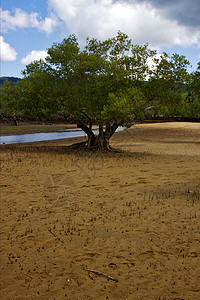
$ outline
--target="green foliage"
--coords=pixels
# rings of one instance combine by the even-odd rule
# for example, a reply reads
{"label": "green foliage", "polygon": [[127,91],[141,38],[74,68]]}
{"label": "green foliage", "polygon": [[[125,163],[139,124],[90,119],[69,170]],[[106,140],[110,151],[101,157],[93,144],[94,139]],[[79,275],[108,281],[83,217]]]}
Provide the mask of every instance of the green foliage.
{"label": "green foliage", "polygon": [[[119,31],[115,37],[102,41],[87,38],[85,48],[81,49],[75,35],[71,35],[60,43],[54,43],[48,50],[46,61],[36,61],[26,66],[23,79],[12,86],[6,82],[2,87],[1,92],[3,105],[9,114],[20,112],[25,115],[42,117],[61,112],[72,115],[82,129],[89,133],[88,127],[93,123],[108,128],[116,128],[121,125],[129,125],[133,123],[135,118],[140,118],[144,115],[151,114],[163,114],[169,116],[180,114],[186,115],[199,115],[200,83],[199,69],[190,76],[187,70],[189,63],[185,57],[177,54],[170,56],[164,53],[158,57],[156,51],[150,49],[147,44],[142,46],[134,45],[127,35]],[[86,118],[87,122],[83,123]]]}
{"label": "green foliage", "polygon": [[154,58],[155,65],[151,72],[148,82],[143,86],[143,90],[146,96],[152,104],[154,109],[150,111],[153,114],[159,115],[170,116],[182,115],[184,110],[185,104],[187,101],[188,90],[188,86],[190,86],[190,76],[188,73],[187,69],[190,63],[183,55],[173,54],[171,57],[164,52],[159,58]]}
{"label": "green foliage", "polygon": [[197,71],[192,73],[190,76],[191,80],[191,82],[188,91],[184,107],[183,106],[182,114],[185,116],[192,117],[196,117],[200,118],[200,63],[199,61]]}
{"label": "green foliage", "polygon": [[10,82],[5,82],[1,87],[1,92],[2,106],[6,108],[6,112],[8,115],[19,114],[31,117],[36,117],[40,119],[45,116],[49,116],[54,113],[57,113],[60,107],[58,102],[53,96],[55,95],[55,91],[54,87],[55,79],[48,70],[45,65],[43,61],[39,61],[30,64],[26,68],[23,73],[25,76],[25,78],[17,82],[12,86]]}
{"label": "green foliage", "polygon": [[185,84],[188,83],[189,77],[189,75],[187,69],[190,64],[190,63],[185,57],[185,56],[177,54],[172,54],[171,58],[167,53],[164,52],[160,57],[158,60],[158,58],[154,58],[154,63],[156,64],[156,68],[152,71],[152,73],[151,77],[154,78],[159,79],[161,78],[168,81],[169,83],[175,87],[178,86],[180,87]]}
{"label": "green foliage", "polygon": [[101,114],[102,118],[105,122],[109,122],[113,120],[119,124],[119,125],[123,125],[128,127],[133,124],[132,123],[136,116],[137,118],[142,117],[144,113],[146,105],[146,99],[145,99],[143,94],[139,88],[132,87],[125,92],[121,91],[118,94],[110,93],[109,96],[107,103],[104,107]]}
{"label": "green foliage", "polygon": [[197,71],[191,74],[191,88],[194,95],[195,93],[195,95],[199,100],[200,98],[200,63],[199,61]]}
{"label": "green foliage", "polygon": [[12,81],[6,81],[1,85],[0,89],[1,107],[1,112],[4,112],[8,114],[8,115],[12,115],[15,113],[19,112],[19,104],[21,100],[22,95],[22,91],[20,87],[20,83],[21,81],[16,82],[13,86],[11,82]]}
{"label": "green foliage", "polygon": [[[148,64],[148,60],[154,56],[156,52],[149,49],[147,44],[143,46],[133,45],[127,35],[119,31],[116,37],[108,39],[103,42],[87,38],[85,49],[81,51],[78,45],[76,37],[73,35],[59,43],[53,45],[48,51],[49,57],[47,58],[48,66],[52,68],[52,72],[59,80],[59,96],[65,109],[66,113],[72,114],[77,120],[87,115],[88,119],[93,120],[96,124],[103,125],[109,122],[116,122],[117,115],[117,122],[121,124],[123,120],[131,122],[137,116],[136,101],[129,95],[134,92],[133,86],[138,85],[138,82],[142,82],[148,75],[149,69]],[[126,110],[126,117],[124,117],[124,103],[132,108]],[[140,103],[138,95],[143,99],[142,90],[137,95],[137,101]]]}

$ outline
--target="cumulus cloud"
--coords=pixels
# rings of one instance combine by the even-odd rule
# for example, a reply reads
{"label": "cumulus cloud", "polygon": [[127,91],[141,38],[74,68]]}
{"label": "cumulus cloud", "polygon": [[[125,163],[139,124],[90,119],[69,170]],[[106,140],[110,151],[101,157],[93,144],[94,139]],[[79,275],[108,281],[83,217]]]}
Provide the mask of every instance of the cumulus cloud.
{"label": "cumulus cloud", "polygon": [[29,14],[25,11],[22,10],[18,8],[17,7],[12,15],[11,12],[7,10],[1,10],[1,26],[2,32],[6,32],[9,30],[15,30],[18,28],[27,28],[29,27],[36,28],[41,31],[44,31],[49,34],[53,32],[59,25],[59,21],[57,17],[54,13],[51,13],[49,17],[47,17],[43,20],[40,18],[38,13],[33,12]]}
{"label": "cumulus cloud", "polygon": [[[196,27],[200,28],[200,1],[198,0],[146,0],[136,0],[142,2],[147,1],[153,5],[155,7],[160,10],[161,14],[171,19],[175,19],[180,24],[187,26]],[[126,1],[132,2],[135,0],[123,0]]]}
{"label": "cumulus cloud", "polygon": [[55,14],[51,13],[50,17],[46,17],[44,20],[39,22],[37,27],[41,30],[47,32],[47,33],[51,33],[58,27],[59,23],[58,19]]}
{"label": "cumulus cloud", "polygon": [[[200,30],[182,24],[175,18],[169,18],[167,11],[164,8],[164,0],[162,2],[163,6],[158,6],[159,1],[155,0],[146,0],[142,1],[136,0],[48,0],[51,8],[66,25],[70,33],[75,33],[83,41],[86,36],[95,37],[102,39],[116,35],[117,31],[120,30],[128,34],[132,38],[134,42],[139,44],[148,42],[153,47],[158,49],[162,46],[168,46],[168,47],[176,45],[186,46],[194,44],[197,44],[200,36]],[[165,3],[174,3],[181,4],[179,0],[169,0]],[[166,11],[165,15],[161,10]],[[181,3],[189,1],[182,1]]]}
{"label": "cumulus cloud", "polygon": [[26,57],[22,58],[21,63],[26,65],[34,61],[35,60],[45,59],[47,56],[47,51],[43,50],[34,50],[30,52],[29,52]]}
{"label": "cumulus cloud", "polygon": [[1,61],[15,61],[17,56],[17,53],[14,48],[12,48],[9,44],[5,42],[3,37],[1,35],[0,37],[1,53],[0,52],[1,56]]}

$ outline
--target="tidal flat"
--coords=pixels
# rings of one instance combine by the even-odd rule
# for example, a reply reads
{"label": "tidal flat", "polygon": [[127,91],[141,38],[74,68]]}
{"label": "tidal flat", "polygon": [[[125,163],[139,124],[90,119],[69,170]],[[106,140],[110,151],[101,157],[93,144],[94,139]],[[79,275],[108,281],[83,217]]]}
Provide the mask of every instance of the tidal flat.
{"label": "tidal flat", "polygon": [[111,146],[121,151],[108,153],[106,152],[68,151],[68,146],[76,141],[82,141],[83,138],[1,146],[1,260],[1,299],[149,299],[200,299],[200,123],[164,123],[135,125],[130,129],[115,134],[111,140]]}

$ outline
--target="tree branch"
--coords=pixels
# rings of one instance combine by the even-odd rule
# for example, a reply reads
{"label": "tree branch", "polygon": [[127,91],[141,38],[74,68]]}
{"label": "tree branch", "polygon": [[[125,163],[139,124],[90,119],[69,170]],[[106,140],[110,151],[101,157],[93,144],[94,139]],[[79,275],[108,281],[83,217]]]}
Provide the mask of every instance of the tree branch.
{"label": "tree branch", "polygon": [[[73,114],[76,121],[77,127],[82,129],[87,135],[90,139],[90,137],[95,135],[94,134],[92,131],[92,123],[90,123],[89,127],[85,124],[78,118],[77,119],[77,115],[75,113]],[[87,117],[90,119],[88,116]]]}
{"label": "tree branch", "polygon": [[84,112],[82,112],[85,117],[89,120],[89,129],[92,130],[92,119]]}

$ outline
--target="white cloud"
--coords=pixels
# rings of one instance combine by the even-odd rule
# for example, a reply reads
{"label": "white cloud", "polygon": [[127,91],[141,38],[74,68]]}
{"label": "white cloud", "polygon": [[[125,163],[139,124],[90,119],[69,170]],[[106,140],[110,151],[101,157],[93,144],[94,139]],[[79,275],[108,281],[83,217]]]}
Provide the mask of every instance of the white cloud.
{"label": "white cloud", "polygon": [[38,25],[38,27],[39,29],[48,33],[51,33],[58,27],[59,23],[58,19],[55,14],[51,13],[50,17],[46,17],[44,21],[40,21]]}
{"label": "white cloud", "polygon": [[9,44],[5,42],[3,37],[1,35],[0,37],[1,53],[0,52],[1,56],[1,61],[15,61],[17,56],[17,53],[14,48],[12,48]]}
{"label": "white cloud", "polygon": [[[1,8],[1,24],[2,24],[1,28],[3,32],[7,32],[8,29],[12,29],[13,30],[17,27],[21,28],[29,26],[30,22],[29,15],[25,12],[20,9],[15,9],[15,13],[13,17],[8,10],[4,10],[4,12]],[[36,16],[31,15],[30,17],[33,18],[33,17],[35,18]]]}
{"label": "white cloud", "polygon": [[33,12],[29,14],[25,11],[22,10],[18,8],[15,8],[13,16],[10,11],[6,10],[1,10],[1,26],[2,32],[6,32],[9,30],[16,30],[16,28],[27,28],[29,27],[36,28],[41,31],[44,31],[49,34],[53,32],[59,25],[59,21],[57,17],[54,13],[51,13],[49,17],[47,17],[43,20],[40,18],[38,13]]}
{"label": "white cloud", "polygon": [[45,59],[47,56],[47,51],[43,50],[34,50],[30,52],[29,52],[27,56],[23,58],[22,57],[21,63],[26,65],[34,61],[35,60]]}
{"label": "white cloud", "polygon": [[181,25],[180,26],[176,20],[167,19],[167,17],[163,17],[156,8],[146,1],[140,3],[136,1],[127,1],[101,0],[48,0],[50,6],[58,16],[66,25],[70,33],[74,33],[83,41],[88,36],[102,39],[116,35],[117,31],[120,30],[128,34],[136,44],[141,44],[149,42],[152,47],[159,48],[162,46],[171,46],[178,45],[187,46],[193,44],[197,44],[200,36],[200,31]]}

